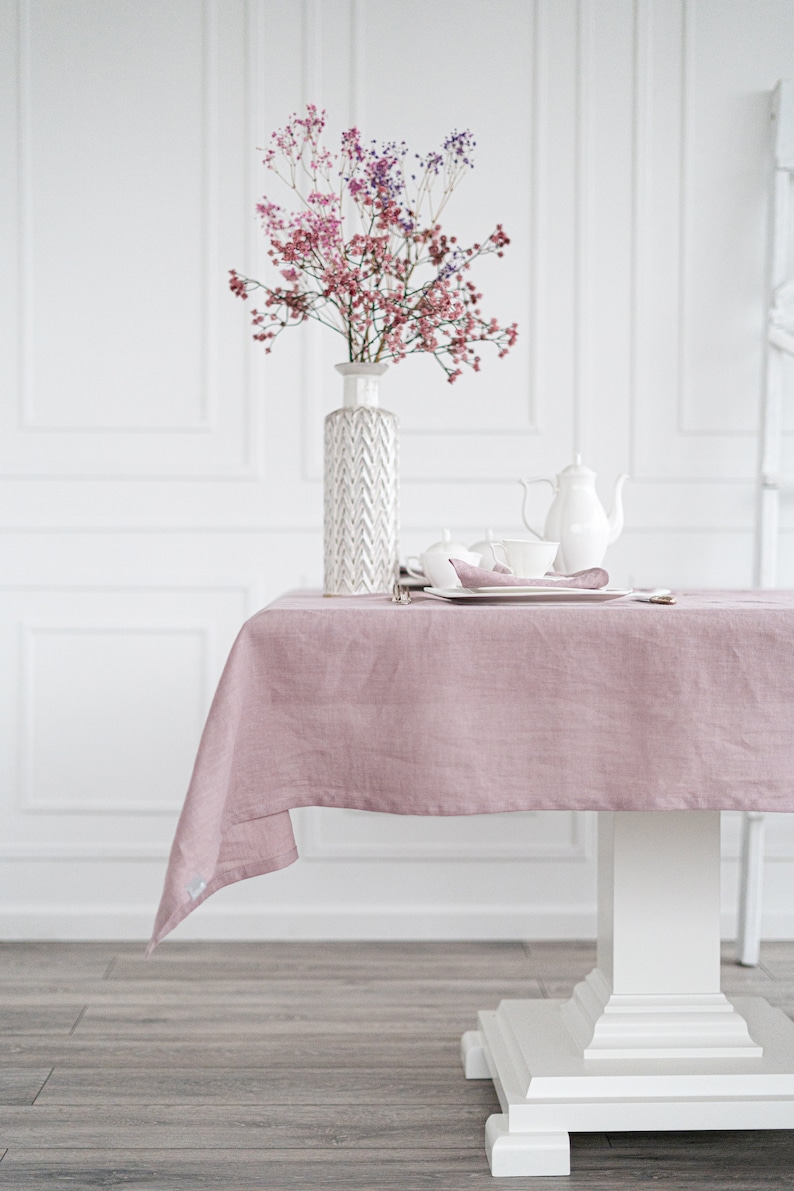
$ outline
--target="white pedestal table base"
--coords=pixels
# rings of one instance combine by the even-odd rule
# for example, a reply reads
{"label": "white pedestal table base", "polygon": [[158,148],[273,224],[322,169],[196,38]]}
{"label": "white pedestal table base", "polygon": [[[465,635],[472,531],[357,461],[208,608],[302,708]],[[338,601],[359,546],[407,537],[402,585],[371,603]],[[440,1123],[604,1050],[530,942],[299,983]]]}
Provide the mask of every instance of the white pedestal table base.
{"label": "white pedestal table base", "polygon": [[[492,1078],[503,1111],[487,1119],[485,1139],[487,1155],[493,1176],[569,1175],[570,1169],[569,1132],[794,1128],[794,1023],[760,997],[726,998],[719,989],[719,812],[620,812],[600,815],[598,968],[576,989],[572,1000],[504,1000],[496,1011],[480,1012],[477,1029],[462,1036],[462,1060],[467,1078]],[[669,920],[686,908],[687,920],[676,937]],[[670,953],[670,943],[677,937],[682,945]],[[669,899],[661,886],[670,882]]]}
{"label": "white pedestal table base", "polygon": [[559,1000],[503,1001],[498,1010],[479,1013],[479,1030],[464,1034],[462,1048],[465,1074],[470,1078],[492,1078],[503,1112],[487,1119],[486,1149],[493,1176],[563,1175],[570,1173],[569,1132],[794,1128],[794,1023],[760,997],[733,998],[734,1006],[748,1022],[752,1036],[764,1046],[764,1057],[745,1059],[586,1060],[575,1045],[562,1017],[566,1002]]}

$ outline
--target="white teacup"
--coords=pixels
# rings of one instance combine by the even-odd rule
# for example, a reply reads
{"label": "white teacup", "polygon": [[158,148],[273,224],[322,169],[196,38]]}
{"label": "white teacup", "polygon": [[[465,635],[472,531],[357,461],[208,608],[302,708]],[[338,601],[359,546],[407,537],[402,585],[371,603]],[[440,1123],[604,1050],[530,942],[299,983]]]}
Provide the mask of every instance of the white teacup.
{"label": "white teacup", "polygon": [[513,539],[505,539],[491,544],[495,554],[500,551],[505,554],[506,564],[514,576],[539,579],[549,571],[559,548],[559,543],[539,540]]}
{"label": "white teacup", "polygon": [[440,588],[459,587],[461,583],[449,559],[455,557],[473,566],[480,565],[481,554],[465,550],[456,550],[450,556],[437,548],[423,553],[419,558],[411,557],[406,560],[406,571],[415,578],[425,579],[429,586]]}

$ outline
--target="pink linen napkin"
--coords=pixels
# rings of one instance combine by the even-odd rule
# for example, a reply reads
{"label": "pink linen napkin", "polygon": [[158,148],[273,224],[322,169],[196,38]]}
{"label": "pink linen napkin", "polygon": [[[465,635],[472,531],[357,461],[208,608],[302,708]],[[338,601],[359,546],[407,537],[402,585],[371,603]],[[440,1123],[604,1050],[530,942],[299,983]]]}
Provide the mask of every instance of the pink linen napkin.
{"label": "pink linen napkin", "polygon": [[602,568],[595,567],[579,571],[569,576],[548,574],[537,578],[523,578],[512,575],[498,562],[493,570],[470,565],[453,557],[450,561],[464,588],[507,586],[555,588],[600,589],[608,585],[609,579],[608,573]]}

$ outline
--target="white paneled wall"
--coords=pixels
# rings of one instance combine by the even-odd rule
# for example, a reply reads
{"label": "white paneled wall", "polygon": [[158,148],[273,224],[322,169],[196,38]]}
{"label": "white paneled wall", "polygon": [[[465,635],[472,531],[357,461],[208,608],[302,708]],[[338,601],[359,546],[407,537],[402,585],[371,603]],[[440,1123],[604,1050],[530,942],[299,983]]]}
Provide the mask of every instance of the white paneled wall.
{"label": "white paneled wall", "polygon": [[[770,162],[769,96],[778,78],[794,76],[794,4],[789,0],[108,0],[0,0],[0,327],[0,782],[0,937],[147,936],[203,718],[228,649],[243,619],[285,588],[321,582],[322,416],[339,402],[340,341],[316,326],[286,335],[267,359],[248,337],[247,311],[225,288],[229,267],[255,275],[265,261],[253,208],[263,191],[280,198],[256,148],[308,100],[328,109],[332,136],[355,122],[367,138],[404,140],[424,152],[455,127],[474,130],[478,164],[448,208],[448,228],[474,240],[502,221],[513,241],[503,261],[483,261],[484,309],[521,326],[516,351],[450,388],[434,361],[414,357],[388,372],[383,393],[402,421],[402,551],[415,554],[449,525],[464,540],[521,528],[519,476],[559,470],[581,449],[606,498],[613,477],[627,470],[626,530],[607,560],[616,583],[743,587],[751,584],[758,410],[763,371]],[[595,919],[593,823],[581,813],[428,820],[309,809],[295,816],[303,860],[288,870],[221,891],[179,930],[194,936],[554,937],[591,934]],[[766,933],[793,938],[794,827],[786,815],[770,817]],[[725,816],[725,932],[734,926],[738,819]],[[794,508],[784,510],[781,582],[794,586]],[[531,508],[541,524],[549,495],[538,489]]]}

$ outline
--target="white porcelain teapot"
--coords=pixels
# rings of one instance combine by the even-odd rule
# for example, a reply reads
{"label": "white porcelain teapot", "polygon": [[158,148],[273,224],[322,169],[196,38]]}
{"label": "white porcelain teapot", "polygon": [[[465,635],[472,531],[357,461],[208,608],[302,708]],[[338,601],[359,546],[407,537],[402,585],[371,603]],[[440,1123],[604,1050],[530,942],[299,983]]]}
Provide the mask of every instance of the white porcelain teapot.
{"label": "white porcelain teapot", "polygon": [[616,541],[623,528],[622,488],[628,476],[622,473],[615,482],[612,511],[607,515],[596,493],[594,472],[582,464],[582,455],[576,454],[573,463],[556,476],[535,476],[521,482],[525,490],[522,512],[523,523],[537,537],[542,537],[527,521],[526,508],[530,485],[541,481],[549,483],[555,491],[555,496],[546,518],[543,536],[546,540],[559,541],[560,545],[555,561],[555,569],[566,575],[580,570],[601,565],[608,546]]}

